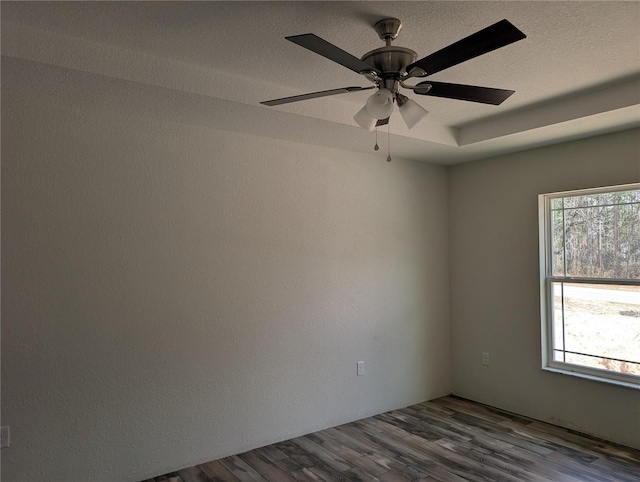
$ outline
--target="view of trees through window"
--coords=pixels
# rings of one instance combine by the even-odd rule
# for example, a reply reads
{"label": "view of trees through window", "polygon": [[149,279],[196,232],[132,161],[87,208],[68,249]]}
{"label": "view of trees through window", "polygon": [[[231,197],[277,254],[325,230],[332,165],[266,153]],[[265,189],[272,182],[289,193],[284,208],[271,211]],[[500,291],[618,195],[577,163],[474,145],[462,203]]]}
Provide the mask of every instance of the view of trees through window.
{"label": "view of trees through window", "polygon": [[554,299],[552,314],[553,360],[640,376],[640,189],[633,190],[551,198],[551,242],[552,280],[551,293]]}
{"label": "view of trees through window", "polygon": [[558,198],[552,201],[553,251],[554,276],[640,279],[640,190],[627,191]]}

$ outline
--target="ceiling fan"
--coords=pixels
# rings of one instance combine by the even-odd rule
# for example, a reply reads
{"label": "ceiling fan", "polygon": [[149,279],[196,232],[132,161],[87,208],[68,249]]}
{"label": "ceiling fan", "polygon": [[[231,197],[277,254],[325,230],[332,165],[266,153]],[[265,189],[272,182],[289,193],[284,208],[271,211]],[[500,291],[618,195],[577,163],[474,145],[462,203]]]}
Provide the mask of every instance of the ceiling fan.
{"label": "ceiling fan", "polygon": [[397,37],[402,25],[401,21],[395,18],[385,18],[375,24],[374,29],[386,45],[366,53],[360,59],[311,33],[286,37],[290,41],[299,45],[366,77],[374,85],[366,87],[352,86],[310,93],[261,102],[262,105],[273,106],[315,98],[365,90],[376,89],[375,93],[368,99],[365,107],[354,116],[354,120],[365,129],[372,130],[377,126],[388,124],[394,101],[398,104],[400,112],[408,127],[412,128],[429,113],[418,104],[399,92],[400,88],[412,90],[415,94],[499,105],[515,92],[501,89],[431,81],[423,81],[411,86],[405,82],[412,78],[423,78],[525,38],[525,34],[505,19],[479,31],[419,60],[412,49],[390,45]]}

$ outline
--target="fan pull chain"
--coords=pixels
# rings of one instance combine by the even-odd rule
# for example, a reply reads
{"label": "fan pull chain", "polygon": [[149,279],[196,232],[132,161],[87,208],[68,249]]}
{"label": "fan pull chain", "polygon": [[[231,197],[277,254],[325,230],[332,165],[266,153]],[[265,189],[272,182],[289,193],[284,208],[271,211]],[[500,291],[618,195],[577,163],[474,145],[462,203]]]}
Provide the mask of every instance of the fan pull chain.
{"label": "fan pull chain", "polygon": [[375,143],[374,150],[377,151],[379,150],[378,139],[378,129],[376,124],[375,129],[376,142]]}
{"label": "fan pull chain", "polygon": [[392,160],[390,153],[390,122],[387,123],[388,137],[387,145],[388,147],[388,155],[386,160],[387,162],[391,162]]}

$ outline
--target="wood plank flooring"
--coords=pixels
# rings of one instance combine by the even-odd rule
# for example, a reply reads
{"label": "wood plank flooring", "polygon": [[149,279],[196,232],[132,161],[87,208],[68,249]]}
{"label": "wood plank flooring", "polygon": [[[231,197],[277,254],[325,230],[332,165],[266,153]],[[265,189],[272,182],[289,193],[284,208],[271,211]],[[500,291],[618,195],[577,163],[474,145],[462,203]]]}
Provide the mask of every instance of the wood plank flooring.
{"label": "wood plank flooring", "polygon": [[448,396],[275,444],[156,477],[144,482],[209,482],[370,481],[393,482],[422,481],[486,481],[585,482],[605,481],[636,482],[640,480],[640,451],[615,444],[456,397]]}

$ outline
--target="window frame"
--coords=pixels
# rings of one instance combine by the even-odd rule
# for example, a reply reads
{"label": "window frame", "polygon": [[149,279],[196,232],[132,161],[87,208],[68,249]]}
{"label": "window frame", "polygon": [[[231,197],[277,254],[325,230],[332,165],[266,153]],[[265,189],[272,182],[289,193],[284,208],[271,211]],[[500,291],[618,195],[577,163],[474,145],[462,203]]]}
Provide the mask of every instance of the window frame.
{"label": "window frame", "polygon": [[598,194],[610,192],[634,190],[640,189],[640,183],[620,185],[543,194],[538,195],[539,227],[540,294],[542,361],[542,369],[544,370],[637,389],[640,389],[640,375],[623,373],[561,361],[554,360],[553,353],[554,349],[553,330],[554,321],[553,283],[561,282],[575,284],[610,284],[640,286],[640,280],[628,279],[556,276],[553,272],[552,243],[552,203],[554,199],[574,196]]}

